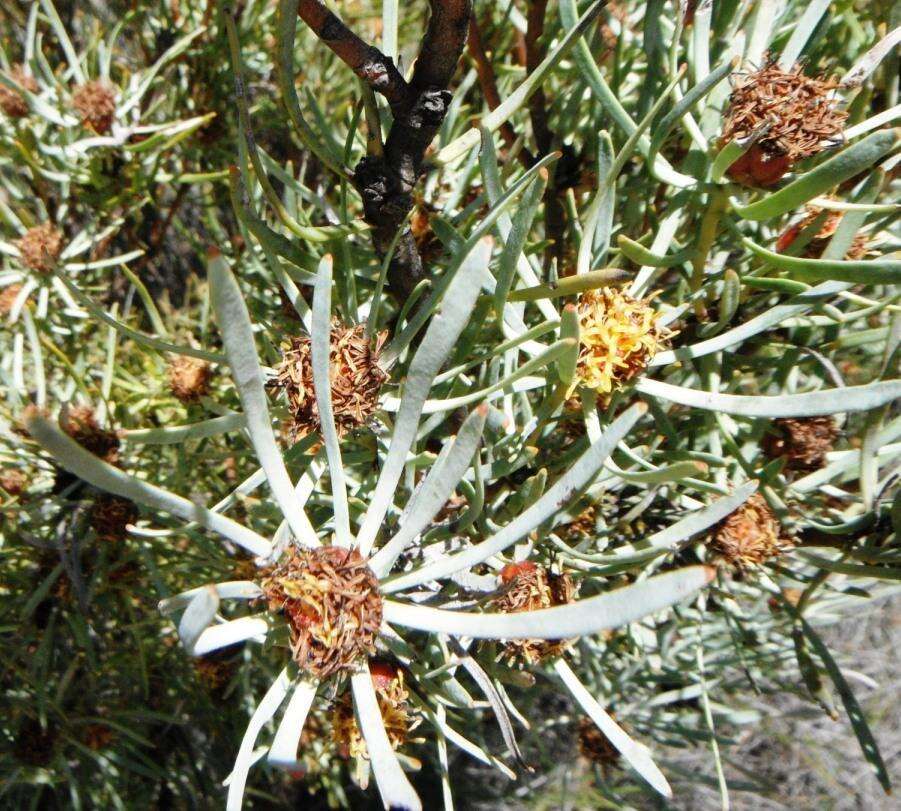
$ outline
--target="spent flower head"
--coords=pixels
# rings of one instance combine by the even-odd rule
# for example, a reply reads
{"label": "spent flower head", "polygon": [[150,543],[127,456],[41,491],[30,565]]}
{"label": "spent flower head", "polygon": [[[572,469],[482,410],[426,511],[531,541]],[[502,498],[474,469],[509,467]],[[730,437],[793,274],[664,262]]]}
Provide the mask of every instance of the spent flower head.
{"label": "spent flower head", "polygon": [[48,274],[55,268],[63,247],[63,233],[51,223],[47,222],[29,228],[16,243],[22,264],[27,268],[42,274]]}
{"label": "spent flower head", "polygon": [[830,145],[841,143],[843,126],[848,113],[837,109],[834,94],[838,84],[836,80],[806,76],[799,64],[787,71],[771,60],[758,70],[739,75],[734,86],[725,115],[721,138],[723,142],[756,138],[750,149],[730,167],[729,173],[735,180],[752,185],[772,185],[798,161],[817,154]]}

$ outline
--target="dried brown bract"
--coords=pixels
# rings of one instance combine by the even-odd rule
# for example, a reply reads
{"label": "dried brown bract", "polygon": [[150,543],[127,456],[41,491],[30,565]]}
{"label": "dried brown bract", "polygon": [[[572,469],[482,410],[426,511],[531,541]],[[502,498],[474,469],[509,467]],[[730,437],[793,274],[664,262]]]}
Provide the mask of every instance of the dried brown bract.
{"label": "dried brown bract", "polygon": [[762,448],[766,456],[771,459],[785,457],[785,469],[797,471],[811,471],[821,468],[826,460],[826,454],[831,451],[839,433],[834,417],[826,415],[800,419],[792,418],[774,419],[769,432],[763,437]]}
{"label": "dried brown bract", "polygon": [[7,468],[0,471],[0,488],[11,496],[19,496],[27,489],[28,479],[24,472],[17,468]]}
{"label": "dried brown bract", "polygon": [[87,406],[76,406],[64,410],[60,417],[60,426],[65,433],[87,450],[107,463],[115,465],[119,462],[119,453],[120,441],[116,432],[101,428],[96,419],[93,409]]}
{"label": "dried brown bract", "polygon": [[783,535],[781,525],[761,495],[756,492],[741,506],[720,523],[713,536],[713,548],[722,561],[738,570],[761,565],[778,556],[792,545]]}
{"label": "dried brown bract", "polygon": [[92,80],[76,88],[72,97],[73,107],[80,117],[83,126],[100,135],[108,133],[115,118],[116,108],[115,90],[108,84],[101,80]]}
{"label": "dried brown bract", "polygon": [[63,234],[50,223],[44,223],[28,229],[16,243],[22,264],[28,268],[42,274],[50,273],[56,265],[63,247]]}
{"label": "dried brown bract", "polygon": [[127,526],[136,522],[139,516],[139,511],[135,503],[128,499],[105,493],[97,497],[90,510],[90,524],[98,539],[111,542],[124,540],[127,535]]}
{"label": "dried brown bract", "polygon": [[[575,597],[576,589],[569,575],[551,573],[545,568],[529,561],[507,564],[500,572],[501,585],[507,588],[492,601],[492,607],[503,613],[515,613],[537,610],[570,603]],[[512,663],[531,665],[559,657],[570,645],[570,640],[525,640],[506,640],[502,655]]]}
{"label": "dried brown bract", "polygon": [[[364,324],[349,328],[333,323],[331,334],[330,357],[330,376],[332,403],[337,431],[341,436],[363,425],[376,409],[380,388],[389,376],[379,365],[379,355],[388,333],[384,332],[371,339],[366,336]],[[293,418],[293,438],[295,439],[320,430],[320,417],[314,388],[310,338],[303,336],[294,338],[285,349],[274,386],[285,391]]]}
{"label": "dried brown bract", "polygon": [[350,670],[360,659],[373,655],[382,617],[382,602],[377,578],[357,550],[332,546],[302,551],[290,550],[286,558],[263,578],[261,584],[271,611],[284,613],[289,627],[293,658],[302,670],[322,679],[343,670]]}
{"label": "dried brown bract", "polygon": [[589,717],[583,717],[579,720],[578,729],[578,744],[581,755],[591,762],[597,764],[606,770],[619,765],[620,761],[620,753]]}
{"label": "dried brown bract", "polygon": [[[29,105],[27,100],[19,91],[0,83],[0,108],[9,118],[18,119],[29,114]],[[23,65],[19,64],[12,67],[8,73],[9,77],[30,93],[36,93],[39,87],[34,77],[27,73]]]}
{"label": "dried brown bract", "polygon": [[209,393],[212,376],[212,369],[210,364],[202,359],[188,356],[179,356],[168,365],[167,374],[170,390],[179,401],[185,404],[194,403]]}
{"label": "dried brown bract", "polygon": [[[838,211],[829,211],[816,234],[807,244],[800,255],[805,258],[820,258],[834,235],[842,219],[842,213]],[[776,250],[781,253],[786,252],[804,230],[811,226],[824,210],[815,206],[806,206],[806,216],[781,234],[776,243]],[[863,259],[869,251],[869,240],[866,234],[858,233],[854,238],[851,245],[845,254],[845,259],[850,260]]]}
{"label": "dried brown bract", "polygon": [[774,62],[769,62],[759,70],[741,75],[734,87],[725,116],[721,139],[723,144],[763,133],[751,148],[729,168],[729,174],[736,181],[750,185],[770,186],[791,169],[795,162],[819,153],[829,143],[840,143],[847,113],[836,109],[834,93],[839,83],[833,79],[805,76],[798,64],[788,71],[783,70]]}

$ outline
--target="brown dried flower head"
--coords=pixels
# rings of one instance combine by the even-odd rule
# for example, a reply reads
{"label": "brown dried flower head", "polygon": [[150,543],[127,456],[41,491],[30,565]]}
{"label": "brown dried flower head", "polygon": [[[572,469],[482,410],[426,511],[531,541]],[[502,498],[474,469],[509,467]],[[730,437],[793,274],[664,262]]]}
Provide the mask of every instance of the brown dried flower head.
{"label": "brown dried flower head", "polygon": [[119,460],[119,453],[120,441],[116,432],[101,428],[96,419],[93,409],[88,406],[76,406],[64,410],[59,421],[61,429],[69,436],[88,451],[110,464],[116,465]]}
{"label": "brown dried flower head", "polygon": [[90,749],[94,751],[99,751],[106,748],[112,743],[114,736],[113,730],[109,726],[99,723],[87,725],[84,731],[83,736],[83,743]]}
{"label": "brown dried flower head", "polygon": [[27,489],[28,479],[24,472],[17,468],[7,468],[0,471],[0,488],[11,496],[19,496]]}
{"label": "brown dried flower head", "polygon": [[[570,603],[575,597],[576,589],[569,575],[551,573],[545,568],[529,561],[507,564],[500,572],[501,585],[507,588],[492,601],[493,608],[503,613],[515,613],[537,610]],[[512,663],[524,665],[532,665],[559,657],[571,644],[570,640],[525,640],[506,640],[502,655]]]}
{"label": "brown dried flower head", "polygon": [[[403,671],[388,663],[373,661],[369,666],[381,714],[390,743],[395,751],[408,741],[410,732],[417,726],[420,719],[411,716],[408,704],[409,694],[405,687]],[[342,758],[368,758],[368,749],[356,721],[351,693],[346,690],[334,704],[331,713],[332,737]]]}
{"label": "brown dried flower head", "polygon": [[718,556],[727,564],[735,568],[743,569],[760,565],[778,556],[792,544],[783,536],[781,525],[761,495],[756,492],[741,506],[720,523],[714,534],[713,547]]}
{"label": "brown dried flower head", "polygon": [[99,540],[114,542],[124,540],[127,535],[127,526],[136,522],[139,516],[138,508],[131,500],[105,493],[98,496],[91,507],[90,516],[90,523]]}
{"label": "brown dried flower head", "polygon": [[[366,336],[364,324],[348,328],[333,322],[331,333],[330,356],[330,376],[332,403],[337,431],[341,436],[363,425],[376,409],[380,388],[389,376],[379,365],[379,356],[388,332],[374,336],[374,342]],[[292,434],[295,439],[320,430],[320,419],[313,380],[311,346],[309,337],[294,337],[285,349],[274,386],[285,390],[293,418]]]}
{"label": "brown dried flower head", "polygon": [[847,113],[836,109],[833,91],[839,86],[834,79],[805,76],[798,64],[786,72],[774,62],[769,62],[759,70],[741,75],[731,94],[721,137],[723,143],[750,137],[766,129],[764,133],[744,155],[730,167],[729,174],[736,181],[750,185],[770,186],[791,169],[795,162],[819,153],[829,142],[840,143]]}
{"label": "brown dried flower head", "polygon": [[620,753],[589,717],[583,717],[579,719],[578,730],[578,744],[581,755],[591,762],[599,765],[605,770],[620,765]]}
{"label": "brown dried flower head", "polygon": [[[27,100],[19,91],[0,83],[0,108],[9,118],[18,119],[29,114],[29,105]],[[26,72],[24,65],[18,64],[9,69],[8,76],[30,93],[36,93],[39,87],[34,77]]]}
{"label": "brown dried flower head", "polygon": [[580,384],[606,395],[620,388],[643,371],[653,357],[672,336],[671,332],[659,323],[659,314],[650,305],[651,297],[639,300],[612,288],[584,292],[580,297],[578,307],[580,327],[580,350],[575,379],[568,395]]}
{"label": "brown dried flower head", "polygon": [[360,659],[373,655],[382,617],[382,599],[379,593],[378,580],[358,551],[334,546],[326,546],[304,551],[290,550],[286,558],[263,578],[261,584],[271,611],[284,613],[289,627],[293,658],[302,670],[322,679],[338,672],[352,669]]}
{"label": "brown dried flower head", "polygon": [[197,402],[201,397],[209,393],[212,376],[212,369],[210,364],[202,359],[188,356],[179,356],[170,363],[167,370],[168,381],[172,394],[180,401],[185,404]]}
{"label": "brown dried flower head", "polygon": [[236,673],[238,666],[234,658],[233,651],[227,648],[204,656],[194,660],[194,671],[196,676],[205,689],[212,694],[221,695]]}
{"label": "brown dried flower head", "polygon": [[[807,244],[800,255],[805,258],[820,258],[834,235],[842,219],[842,213],[838,211],[829,211],[816,234]],[[805,229],[811,226],[824,210],[816,206],[808,205],[806,209],[806,214],[804,218],[788,228],[781,234],[776,243],[776,252],[785,253]],[[858,233],[854,237],[851,245],[844,255],[846,260],[856,260],[864,258],[869,251],[869,240],[866,234]]]}
{"label": "brown dried flower head", "polygon": [[44,223],[28,229],[16,243],[20,256],[20,260],[25,267],[42,274],[50,273],[56,265],[63,247],[63,234],[50,223]]}
{"label": "brown dried flower head", "polygon": [[83,126],[94,131],[98,136],[108,133],[115,118],[116,108],[114,88],[102,80],[93,80],[75,88],[72,99],[73,107],[80,117]]}
{"label": "brown dried flower head", "polygon": [[15,283],[7,286],[0,293],[0,316],[5,317],[9,316],[18,297],[22,289],[22,285]]}
{"label": "brown dried flower head", "polygon": [[786,469],[797,471],[811,471],[821,468],[826,460],[826,454],[831,451],[839,432],[833,416],[826,415],[799,419],[793,418],[784,418],[773,420],[770,431],[763,437],[762,448],[769,460],[784,457]]}

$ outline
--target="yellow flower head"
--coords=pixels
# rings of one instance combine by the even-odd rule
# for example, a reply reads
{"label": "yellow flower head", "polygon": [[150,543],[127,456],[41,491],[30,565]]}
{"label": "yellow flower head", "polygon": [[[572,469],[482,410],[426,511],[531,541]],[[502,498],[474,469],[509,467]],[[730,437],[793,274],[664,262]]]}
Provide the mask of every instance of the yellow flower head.
{"label": "yellow flower head", "polygon": [[606,288],[584,292],[580,297],[578,307],[580,330],[580,353],[575,378],[570,393],[580,384],[606,395],[621,387],[645,369],[651,359],[665,344],[672,334],[667,328],[659,324],[659,314],[649,305],[653,296],[643,299],[636,299],[618,290]]}

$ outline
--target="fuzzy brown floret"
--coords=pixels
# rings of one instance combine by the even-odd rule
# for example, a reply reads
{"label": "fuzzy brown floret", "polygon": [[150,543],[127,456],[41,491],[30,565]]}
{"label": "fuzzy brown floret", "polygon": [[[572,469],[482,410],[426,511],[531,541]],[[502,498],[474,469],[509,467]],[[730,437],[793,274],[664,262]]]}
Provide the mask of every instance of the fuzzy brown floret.
{"label": "fuzzy brown floret", "polygon": [[127,535],[127,526],[136,522],[139,516],[139,512],[135,503],[128,499],[105,493],[97,497],[91,508],[90,515],[90,524],[99,539],[105,541],[123,541]]}
{"label": "fuzzy brown floret", "polygon": [[87,450],[107,463],[114,465],[118,464],[120,440],[116,432],[101,428],[92,409],[87,406],[76,406],[64,410],[60,417],[60,426],[65,433]]}
{"label": "fuzzy brown floret", "polygon": [[[343,435],[365,424],[377,407],[379,392],[388,375],[379,365],[379,356],[387,334],[383,332],[372,339],[366,336],[364,324],[348,328],[334,323],[331,330],[330,361],[330,376],[332,405],[338,434]],[[320,416],[314,388],[310,339],[305,336],[293,338],[285,349],[273,386],[285,390],[293,420],[292,434],[295,439],[320,430]]]}
{"label": "fuzzy brown floret", "polygon": [[210,364],[202,359],[188,356],[179,356],[170,363],[167,369],[167,374],[170,391],[181,402],[185,404],[194,403],[209,393],[212,376],[212,369]]}
{"label": "fuzzy brown floret", "polygon": [[20,256],[20,260],[25,267],[42,274],[50,273],[56,265],[63,247],[63,234],[50,223],[44,223],[28,229],[16,243]]}
{"label": "fuzzy brown floret", "polygon": [[99,135],[104,135],[110,131],[116,112],[115,92],[112,87],[102,80],[93,80],[75,88],[72,99],[73,107],[80,117],[82,124],[85,128],[90,129]]}
{"label": "fuzzy brown floret", "polygon": [[734,568],[742,570],[761,565],[783,553],[792,544],[785,537],[780,523],[760,494],[755,493],[741,506],[720,523],[715,531],[713,539],[713,549],[724,563]]}
{"label": "fuzzy brown floret", "polygon": [[293,657],[300,669],[322,679],[353,668],[359,660],[374,654],[382,617],[382,602],[377,578],[357,551],[332,546],[302,551],[290,550],[284,560],[264,577],[261,584],[271,611],[284,614],[289,627]]}
{"label": "fuzzy brown floret", "polygon": [[764,437],[762,447],[765,454],[769,459],[785,458],[785,469],[797,471],[811,471],[821,468],[826,460],[826,454],[831,451],[839,432],[834,417],[826,415],[800,419],[792,418],[775,419],[770,430]]}
{"label": "fuzzy brown floret", "polygon": [[[542,566],[526,561],[507,565],[501,572],[500,579],[504,590],[492,602],[492,608],[503,613],[515,613],[537,610],[570,603],[575,599],[576,589],[568,574],[554,574]],[[570,640],[519,639],[505,641],[502,655],[512,663],[531,665],[559,657],[571,644]]]}
{"label": "fuzzy brown floret", "polygon": [[[0,108],[9,118],[18,119],[29,114],[29,104],[25,97],[17,90],[0,83]],[[9,69],[8,76],[30,93],[36,93],[39,87],[34,77],[27,73],[23,65],[18,64]]]}

